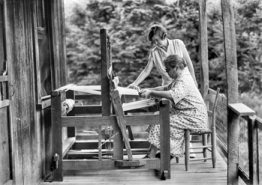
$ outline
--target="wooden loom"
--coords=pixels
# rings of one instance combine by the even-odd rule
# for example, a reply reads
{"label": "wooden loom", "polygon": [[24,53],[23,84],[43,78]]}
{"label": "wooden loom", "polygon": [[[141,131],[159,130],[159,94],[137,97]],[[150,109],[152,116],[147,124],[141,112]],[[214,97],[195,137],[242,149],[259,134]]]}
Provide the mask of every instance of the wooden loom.
{"label": "wooden loom", "polygon": [[[65,87],[52,92],[51,99],[51,106],[53,141],[54,141],[53,146],[53,181],[63,181],[63,171],[88,170],[107,170],[121,168],[138,168],[155,169],[159,170],[159,175],[160,179],[170,179],[170,143],[169,110],[169,101],[164,99],[159,102],[160,115],[145,115],[125,116],[122,106],[121,98],[118,91],[112,83],[113,77],[108,74],[108,70],[111,65],[109,58],[110,54],[110,43],[108,43],[108,37],[105,29],[100,30],[101,42],[101,90],[102,108],[86,106],[75,106],[71,112],[66,116],[62,116],[61,111],[61,104],[66,98],[75,99],[74,91],[67,91]],[[102,146],[101,129],[102,126],[112,126],[114,135],[113,144],[112,159],[105,159],[102,157],[103,151],[102,147],[98,147],[98,159],[66,159],[68,152],[76,142],[75,127],[81,127],[84,126],[94,126],[99,128],[99,138],[96,146]],[[135,152],[130,146],[130,142],[126,131],[126,126],[145,125],[152,125],[154,124],[160,124],[161,159],[134,159],[132,153]],[[77,114],[88,113],[88,109],[93,111],[96,109],[100,110],[101,115],[89,116],[77,116]],[[62,132],[63,127],[68,127],[68,138],[63,141]],[[124,159],[124,147],[129,160]],[[111,104],[113,104],[114,114],[112,112]],[[135,145],[135,140],[132,144]]]}

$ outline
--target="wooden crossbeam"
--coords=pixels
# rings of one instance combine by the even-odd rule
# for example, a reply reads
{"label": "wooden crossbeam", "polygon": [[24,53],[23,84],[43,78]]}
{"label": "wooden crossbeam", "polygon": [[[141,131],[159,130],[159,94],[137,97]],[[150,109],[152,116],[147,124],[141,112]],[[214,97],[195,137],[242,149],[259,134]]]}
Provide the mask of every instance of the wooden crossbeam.
{"label": "wooden crossbeam", "polygon": [[[84,149],[82,150],[71,150],[66,153],[69,156],[67,157],[73,156],[73,159],[76,159],[74,158],[80,156],[82,160],[84,157],[82,156],[92,156],[96,155],[97,157],[98,153],[98,149]],[[135,155],[142,155],[149,152],[149,148],[138,148],[134,149],[130,149],[132,150],[132,154]],[[111,155],[113,154],[113,151],[109,151],[108,149],[102,149],[102,154]],[[124,156],[125,155],[127,154],[127,153],[125,149],[123,151]]]}
{"label": "wooden crossbeam", "polygon": [[124,167],[138,167],[145,166],[146,162],[145,160],[136,160],[130,161],[116,160],[115,163],[116,167],[121,167],[119,168]]}
{"label": "wooden crossbeam", "polygon": [[[77,127],[86,126],[111,126],[115,124],[117,120],[116,121],[116,116],[71,116],[72,117],[68,116],[66,117],[62,117],[61,122],[62,120],[62,127],[69,127],[73,126]],[[150,125],[159,124],[159,115],[140,115],[138,116],[125,116],[126,124],[127,125],[135,126],[144,125]]]}
{"label": "wooden crossbeam", "polygon": [[0,108],[3,108],[9,106],[10,102],[9,104],[9,100],[2,100],[4,101],[0,101]]}
{"label": "wooden crossbeam", "polygon": [[120,128],[124,141],[126,149],[128,154],[128,158],[129,160],[133,160],[130,144],[128,138],[126,131],[126,120],[124,114],[124,113],[121,102],[120,96],[118,90],[114,90],[111,94],[111,97],[116,114],[117,121],[118,125]]}
{"label": "wooden crossbeam", "polygon": [[79,114],[98,114],[100,113],[101,115],[102,111],[102,106],[100,105],[75,105],[73,109],[74,110],[76,115]]}
{"label": "wooden crossbeam", "polygon": [[[103,169],[104,170],[117,169],[119,168],[115,165],[115,161],[110,159],[105,159],[101,161],[97,160],[77,160],[79,159],[73,160],[75,159],[65,160],[64,158],[63,163],[63,168],[65,171],[84,170],[99,170]],[[139,167],[139,169],[159,169],[160,167],[160,160],[156,158],[152,159],[143,159],[144,161],[144,166]],[[132,161],[124,161],[126,162],[122,164],[125,164]]]}
{"label": "wooden crossbeam", "polygon": [[0,76],[0,82],[3,82],[8,81],[8,76]]}
{"label": "wooden crossbeam", "polygon": [[71,159],[69,160],[63,160],[63,170],[101,170],[101,169],[105,170],[112,169],[116,169],[114,160],[96,160],[98,159],[92,160],[77,160]]}
{"label": "wooden crossbeam", "polygon": [[[90,149],[97,149],[98,147],[98,145],[97,140],[93,139],[95,140],[88,140],[80,141],[76,141],[72,147],[73,150],[77,150]],[[148,149],[150,147],[150,143],[146,140],[139,140],[135,139],[137,140],[132,140],[130,141],[130,145],[132,149],[133,151],[133,149],[146,148]],[[107,143],[109,143],[108,140]],[[102,147],[105,148],[105,146]]]}

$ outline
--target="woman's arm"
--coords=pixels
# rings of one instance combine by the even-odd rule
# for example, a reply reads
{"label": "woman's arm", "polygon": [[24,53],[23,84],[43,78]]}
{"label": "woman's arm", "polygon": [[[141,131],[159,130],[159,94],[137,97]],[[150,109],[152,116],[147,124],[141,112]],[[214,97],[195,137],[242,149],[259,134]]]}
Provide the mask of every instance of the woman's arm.
{"label": "woman's arm", "polygon": [[144,89],[141,93],[141,97],[148,98],[151,96],[165,98],[171,100],[173,99],[169,91],[165,91],[161,90],[163,91],[158,91],[154,90]]}
{"label": "woman's arm", "polygon": [[[160,91],[165,91],[165,89],[169,86],[167,85],[163,86],[161,86],[150,88],[145,88],[149,90]],[[144,89],[141,89],[142,92]]]}
{"label": "woman's arm", "polygon": [[151,60],[149,60],[146,67],[144,69],[140,74],[135,81],[128,86],[128,88],[133,88],[133,86],[137,86],[142,82],[143,82],[146,77],[151,73],[153,66],[153,61]]}
{"label": "woman's arm", "polygon": [[192,62],[187,50],[185,47],[182,47],[183,57],[187,64],[189,71],[193,78],[197,87],[198,87],[196,79],[194,70]]}

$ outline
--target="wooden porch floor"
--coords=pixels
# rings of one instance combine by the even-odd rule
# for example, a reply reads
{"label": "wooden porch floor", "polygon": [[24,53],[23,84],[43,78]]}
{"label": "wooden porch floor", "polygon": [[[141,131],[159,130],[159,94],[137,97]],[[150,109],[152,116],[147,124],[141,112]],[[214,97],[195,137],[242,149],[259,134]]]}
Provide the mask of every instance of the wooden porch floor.
{"label": "wooden porch floor", "polygon": [[[225,162],[217,152],[217,167],[213,168],[210,159],[206,162],[198,161],[190,163],[189,167],[189,171],[185,171],[184,160],[183,158],[180,158],[180,162],[178,164],[174,158],[171,162],[171,179],[166,180],[164,181],[159,179],[154,170],[140,169],[122,169],[102,171],[83,172],[79,172],[72,174],[64,174],[64,182],[41,182],[40,185],[76,185],[103,184],[112,185],[110,184],[123,185],[158,185],[162,184],[183,185],[227,185],[227,167]],[[140,156],[135,156],[135,158],[142,157]]]}

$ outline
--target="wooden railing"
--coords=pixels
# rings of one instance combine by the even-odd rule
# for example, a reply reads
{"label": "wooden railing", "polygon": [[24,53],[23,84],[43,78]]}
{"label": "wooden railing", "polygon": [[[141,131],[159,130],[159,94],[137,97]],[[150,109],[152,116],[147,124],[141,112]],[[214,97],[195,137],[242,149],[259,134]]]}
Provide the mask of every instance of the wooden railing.
{"label": "wooden railing", "polygon": [[[227,149],[222,149],[227,152],[228,176],[228,184],[232,185],[238,184],[239,176],[246,184],[259,185],[259,175],[261,168],[259,165],[260,148],[259,145],[259,137],[258,133],[262,131],[262,120],[255,116],[255,112],[251,109],[245,105],[240,103],[233,104],[228,104],[228,110],[227,145]],[[248,165],[248,173],[244,170],[240,163],[239,159],[240,155],[239,151],[240,139],[240,120],[242,119],[246,120],[247,126],[248,133],[247,138]]]}
{"label": "wooden railing", "polygon": [[260,154],[261,146],[262,146],[259,140],[259,132],[262,132],[262,120],[259,118],[255,116],[250,116],[246,117],[243,117],[246,119],[248,126],[247,124],[248,134],[248,156],[249,162],[248,166],[249,170],[249,174],[246,174],[243,169],[239,165],[238,174],[245,183],[248,184],[256,185],[260,184],[261,179],[260,181],[259,175],[262,171],[261,165],[259,161],[261,155]]}

